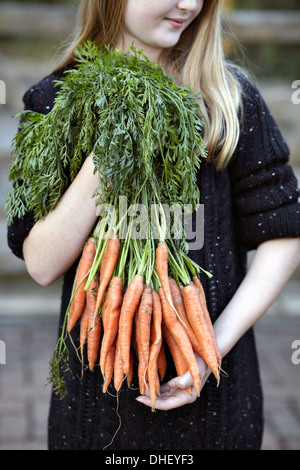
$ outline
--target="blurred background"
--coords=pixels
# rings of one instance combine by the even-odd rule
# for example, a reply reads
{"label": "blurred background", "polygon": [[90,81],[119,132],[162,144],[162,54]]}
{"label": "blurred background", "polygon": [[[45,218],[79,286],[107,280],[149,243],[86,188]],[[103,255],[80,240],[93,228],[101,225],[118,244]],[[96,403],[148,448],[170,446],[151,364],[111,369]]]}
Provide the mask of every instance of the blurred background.
{"label": "blurred background", "polygon": [[[7,247],[4,203],[8,186],[7,179],[11,157],[10,146],[17,129],[17,121],[11,117],[23,108],[22,96],[29,87],[51,72],[68,41],[75,23],[77,2],[64,0],[26,1],[4,1],[0,0],[0,163],[0,339],[6,348],[4,357],[0,358],[0,450],[42,450],[47,448],[47,420],[50,389],[43,386],[47,378],[48,362],[52,354],[56,339],[61,283],[61,279],[50,287],[43,288],[35,284],[26,273],[24,263],[13,256]],[[299,0],[226,0],[224,7],[225,48],[227,56],[248,69],[270,108],[291,150],[291,164],[300,179],[300,92],[296,100],[297,85],[300,90],[300,17]],[[275,303],[255,327],[261,366],[261,374],[265,395],[265,414],[266,420],[263,450],[300,450],[300,367],[297,352],[293,347],[300,338],[300,266]]]}

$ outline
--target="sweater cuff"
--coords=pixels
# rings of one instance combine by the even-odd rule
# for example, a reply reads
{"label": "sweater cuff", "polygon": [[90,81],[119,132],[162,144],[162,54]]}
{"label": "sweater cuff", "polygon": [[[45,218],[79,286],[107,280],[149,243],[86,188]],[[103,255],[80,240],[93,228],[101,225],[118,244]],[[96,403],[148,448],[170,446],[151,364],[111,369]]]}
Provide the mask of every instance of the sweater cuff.
{"label": "sweater cuff", "polygon": [[236,227],[241,241],[248,251],[254,250],[262,243],[271,239],[286,238],[295,238],[300,237],[300,203],[295,203],[289,205],[264,212],[250,215],[241,218],[236,222]]}
{"label": "sweater cuff", "polygon": [[8,226],[7,231],[7,238],[8,246],[14,255],[20,259],[24,260],[23,251],[23,244],[25,239],[34,225],[35,224],[34,217],[32,213],[27,213],[23,219],[15,218],[12,224]]}

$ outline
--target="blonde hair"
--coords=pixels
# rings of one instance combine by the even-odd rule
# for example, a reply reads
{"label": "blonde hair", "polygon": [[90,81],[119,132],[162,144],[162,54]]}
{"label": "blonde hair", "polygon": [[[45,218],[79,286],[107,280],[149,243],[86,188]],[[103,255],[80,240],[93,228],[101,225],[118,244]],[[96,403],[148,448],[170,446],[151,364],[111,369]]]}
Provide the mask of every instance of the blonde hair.
{"label": "blonde hair", "polygon": [[[220,0],[204,0],[203,8],[200,14],[189,26],[184,32],[176,46],[163,51],[160,58],[160,63],[167,72],[175,74],[183,85],[191,87],[192,91],[196,93],[200,92],[199,106],[201,115],[204,123],[203,136],[207,149],[208,161],[213,162],[217,169],[224,169],[233,155],[238,142],[240,131],[239,111],[241,110],[241,91],[239,83],[231,67],[229,67],[224,55],[223,44],[222,18]],[[55,70],[74,63],[74,49],[82,42],[87,39],[91,39],[98,45],[104,44],[113,46],[118,36],[122,31],[126,0],[82,0],[78,13],[79,23],[74,38],[62,61]]]}

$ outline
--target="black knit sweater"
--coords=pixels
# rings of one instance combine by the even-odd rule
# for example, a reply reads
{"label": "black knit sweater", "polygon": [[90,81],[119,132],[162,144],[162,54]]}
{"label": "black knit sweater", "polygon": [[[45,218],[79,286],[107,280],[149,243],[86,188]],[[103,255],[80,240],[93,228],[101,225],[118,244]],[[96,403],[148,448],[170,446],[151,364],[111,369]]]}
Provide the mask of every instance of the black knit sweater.
{"label": "black knit sweater", "polygon": [[[300,236],[300,211],[296,178],[288,162],[289,152],[285,142],[262,98],[256,88],[245,78],[241,77],[244,94],[242,132],[234,158],[225,171],[217,172],[212,164],[204,162],[197,178],[205,210],[204,245],[202,249],[190,253],[191,257],[214,276],[210,279],[203,277],[203,281],[212,322],[219,316],[233,295],[245,275],[247,251],[256,249],[259,244],[269,239]],[[119,412],[122,424],[109,449],[132,450],[146,449],[151,450],[240,449],[259,449],[261,445],[263,425],[263,403],[258,364],[253,332],[251,328],[224,359],[222,367],[228,374],[217,387],[214,377],[209,378],[196,402],[168,412],[158,411],[154,412],[134,400],[138,394],[136,374],[133,379],[133,390],[123,387],[119,399]],[[66,375],[68,394],[64,400],[52,395],[49,422],[49,449],[83,450],[102,449],[110,443],[119,424],[117,412],[117,401],[111,387],[111,394],[102,394],[102,378],[98,368],[94,373],[86,369],[83,374],[76,354],[70,344],[70,362],[73,373]],[[48,76],[27,91],[24,97],[25,108],[46,114],[52,108],[56,92],[53,81],[59,79],[60,74]],[[8,229],[8,244],[15,255],[22,258],[22,244],[35,222],[29,213],[23,220],[16,220]],[[59,325],[59,330],[69,301],[76,263],[64,276]],[[167,372],[166,380],[175,373],[171,366]],[[78,324],[73,339],[78,342]]]}

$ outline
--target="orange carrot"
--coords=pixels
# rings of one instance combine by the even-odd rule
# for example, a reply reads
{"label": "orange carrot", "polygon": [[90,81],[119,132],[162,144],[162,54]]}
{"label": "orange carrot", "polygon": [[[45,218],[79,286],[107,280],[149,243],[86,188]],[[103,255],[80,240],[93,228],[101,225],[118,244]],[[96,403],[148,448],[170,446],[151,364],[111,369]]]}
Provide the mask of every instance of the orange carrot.
{"label": "orange carrot", "polygon": [[222,358],[217,343],[214,330],[208,310],[207,305],[206,298],[202,283],[201,283],[200,279],[196,276],[193,276],[193,281],[196,286],[199,290],[199,292],[200,300],[205,317],[215,346],[215,349],[219,366],[221,366]]}
{"label": "orange carrot", "polygon": [[109,385],[112,379],[114,371],[115,353],[115,348],[116,350],[115,342],[110,348],[108,352],[107,357],[105,364],[104,374],[103,393],[106,393]]}
{"label": "orange carrot", "polygon": [[[157,367],[157,372],[155,378],[155,392],[156,396],[160,396],[160,381],[159,376],[158,369]],[[149,377],[149,375],[148,373],[148,379],[150,383]]]}
{"label": "orange carrot", "polygon": [[87,340],[88,332],[88,316],[89,318],[88,311],[88,306],[86,302],[84,311],[81,317],[80,324],[80,355],[81,353],[82,363],[83,361],[83,356],[84,346]]}
{"label": "orange carrot", "polygon": [[[99,270],[100,280],[103,276],[103,273],[104,267],[106,263],[107,257],[107,245],[104,251],[100,262]],[[105,239],[106,241],[107,234],[105,233],[102,240],[102,241],[104,245]]]}
{"label": "orange carrot", "polygon": [[199,294],[195,285],[192,283],[183,287],[182,294],[188,318],[196,336],[202,347],[203,351],[203,359],[211,369],[219,384],[219,369],[214,345],[209,328],[206,321],[199,298]]}
{"label": "orange carrot", "polygon": [[175,309],[172,300],[171,291],[169,282],[168,269],[168,248],[165,242],[159,242],[156,251],[156,266],[157,272],[161,285],[162,289],[167,300],[171,306]]}
{"label": "orange carrot", "polygon": [[[199,290],[200,291],[203,287],[201,282],[199,278],[197,277],[199,276],[194,275],[193,277],[193,281],[196,286]],[[206,300],[205,301],[206,303]]]}
{"label": "orange carrot", "polygon": [[104,332],[101,344],[100,361],[100,368],[103,374],[104,373],[105,363],[107,356],[108,352],[110,349],[116,338],[119,326],[119,318],[121,309],[123,294],[122,296],[123,288],[123,282],[122,278],[118,276],[114,276],[111,280],[108,290],[107,294],[106,305],[104,314],[105,316],[105,321],[103,317]]}
{"label": "orange carrot", "polygon": [[143,291],[144,287],[143,283],[143,279],[141,275],[137,274],[134,278],[129,284],[125,293],[122,304],[119,322],[119,337],[120,341],[119,343],[123,366],[123,370],[125,375],[127,375],[129,371],[131,338],[133,323],[133,319],[141,298]]}
{"label": "orange carrot", "polygon": [[[163,337],[167,343],[168,346],[173,359],[177,375],[180,376],[184,375],[188,370],[187,364],[186,361],[183,356],[180,349],[179,349],[175,340],[173,336],[164,323],[162,326]],[[191,394],[192,387],[188,387],[184,390]]]}
{"label": "orange carrot", "polygon": [[117,392],[119,392],[122,386],[122,385],[124,378],[123,366],[122,361],[120,348],[119,341],[119,337],[116,342],[115,356],[114,367],[114,387]]}
{"label": "orange carrot", "polygon": [[117,234],[113,234],[108,240],[103,255],[106,258],[104,264],[102,269],[101,267],[101,277],[100,277],[98,293],[97,300],[95,308],[95,320],[103,301],[106,290],[109,284],[113,274],[118,258],[120,250],[120,242],[119,238]]}
{"label": "orange carrot", "polygon": [[145,396],[147,378],[148,374],[147,373],[147,366],[143,355],[141,354],[139,354],[138,361],[138,378],[140,394]]}
{"label": "orange carrot", "polygon": [[94,259],[95,253],[95,243],[94,238],[90,237],[85,244],[83,248],[82,254],[78,264],[76,276],[74,283],[74,290],[75,294],[72,300],[68,316],[68,323],[67,327],[68,333],[70,333],[81,316],[84,310],[86,299],[86,293],[84,289],[86,283],[84,279],[92,265]]}
{"label": "orange carrot", "polygon": [[147,366],[144,354],[142,349],[141,342],[141,331],[140,324],[142,315],[141,311],[138,306],[134,317],[135,325],[135,335],[134,335],[136,350],[138,361],[138,379],[140,392],[143,396],[145,394],[146,384],[146,376]]}
{"label": "orange carrot", "polygon": [[98,276],[96,275],[93,280],[86,293],[88,310],[88,327],[87,346],[88,362],[90,370],[93,371],[97,358],[99,350],[100,342],[102,327],[101,317],[99,315],[95,324],[94,319],[94,314],[96,301],[97,297],[98,283]]}
{"label": "orange carrot", "polygon": [[130,360],[129,371],[127,377],[127,384],[128,388],[131,388],[132,384],[133,371],[134,363],[133,353],[131,349],[130,354]]}
{"label": "orange carrot", "polygon": [[184,324],[191,343],[194,350],[198,355],[202,357],[203,351],[201,345],[197,339],[191,326],[186,313],[180,288],[177,283],[173,278],[169,278],[170,285],[173,302],[176,309],[180,317]]}
{"label": "orange carrot", "polygon": [[192,377],[195,389],[198,395],[200,391],[200,372],[193,349],[188,336],[183,326],[177,317],[175,312],[169,304],[163,292],[162,288],[160,288],[159,291],[162,307],[162,312],[163,320],[166,326],[172,334],[187,364],[188,369]]}
{"label": "orange carrot", "polygon": [[157,365],[159,377],[162,382],[165,376],[167,365],[166,355],[165,354],[164,343],[162,342],[161,346],[157,359]]}
{"label": "orange carrot", "polygon": [[143,354],[147,366],[149,361],[150,337],[151,326],[152,312],[152,302],[153,304],[152,296],[152,292],[151,287],[146,285],[144,288],[143,292],[138,309],[138,313],[139,321],[137,325],[139,329],[139,345],[141,349],[141,354]]}
{"label": "orange carrot", "polygon": [[162,315],[161,304],[160,300],[159,295],[155,290],[152,291],[153,303],[153,320],[151,326],[151,343],[149,357],[148,377],[149,385],[150,396],[152,404],[152,410],[154,411],[155,408],[156,398],[159,392],[158,365],[158,356],[161,349],[162,341]]}

